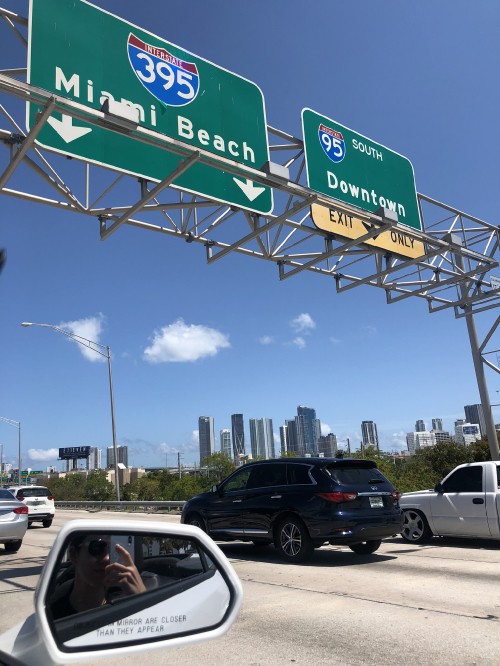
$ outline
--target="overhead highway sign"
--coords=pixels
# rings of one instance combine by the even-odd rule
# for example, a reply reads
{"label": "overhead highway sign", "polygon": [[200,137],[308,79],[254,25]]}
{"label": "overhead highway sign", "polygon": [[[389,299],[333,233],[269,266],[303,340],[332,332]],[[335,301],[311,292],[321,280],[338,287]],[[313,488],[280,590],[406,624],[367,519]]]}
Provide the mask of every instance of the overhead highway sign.
{"label": "overhead highway sign", "polygon": [[397,214],[399,223],[420,231],[422,230],[412,164],[408,159],[327,117],[305,108],[302,112],[303,135],[309,188],[373,214],[380,208],[385,208]]}
{"label": "overhead highway sign", "polygon": [[[269,160],[264,98],[257,85],[83,0],[30,0],[28,69],[30,84],[99,111],[106,104],[109,112],[120,107],[120,115],[131,122],[131,132],[129,136],[59,113],[50,116],[38,135],[37,143],[45,148],[154,181],[161,182],[175,171],[183,157],[164,149],[139,141],[133,134],[134,123],[189,146],[258,170]],[[205,163],[190,163],[190,167],[175,179],[173,186],[226,203],[261,213],[270,213],[273,205],[271,188]],[[40,106],[29,102],[27,116],[28,130],[34,126]]]}

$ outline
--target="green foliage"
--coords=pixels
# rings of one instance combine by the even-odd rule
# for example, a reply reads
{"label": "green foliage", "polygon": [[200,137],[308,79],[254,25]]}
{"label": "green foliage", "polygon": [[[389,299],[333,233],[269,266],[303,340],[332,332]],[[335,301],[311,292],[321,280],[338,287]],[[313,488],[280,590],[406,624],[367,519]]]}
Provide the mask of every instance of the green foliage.
{"label": "green foliage", "polygon": [[114,499],[114,488],[112,483],[107,479],[106,470],[94,470],[89,473],[84,486],[85,499],[91,501],[106,501]]}
{"label": "green foliage", "polygon": [[56,478],[47,480],[47,486],[57,501],[82,501],[86,499],[85,494],[85,489],[86,479],[84,475],[79,473],[71,473],[62,478]]}
{"label": "green foliage", "polygon": [[224,453],[215,453],[206,457],[202,462],[202,467],[208,467],[209,488],[213,484],[217,484],[237,468],[236,467],[233,462]]}
{"label": "green foliage", "polygon": [[297,452],[292,451],[288,451],[281,454],[281,458],[294,458],[299,457]]}

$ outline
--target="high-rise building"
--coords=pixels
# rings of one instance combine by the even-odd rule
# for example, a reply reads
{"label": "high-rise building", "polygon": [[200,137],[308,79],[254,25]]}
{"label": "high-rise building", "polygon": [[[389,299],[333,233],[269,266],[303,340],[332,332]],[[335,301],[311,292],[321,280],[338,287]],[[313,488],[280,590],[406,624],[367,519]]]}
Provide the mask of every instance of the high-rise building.
{"label": "high-rise building", "polygon": [[[117,446],[117,463],[121,463],[128,467],[128,446]],[[107,447],[107,465],[106,463],[107,468],[115,468],[115,460],[114,447]]]}
{"label": "high-rise building", "polygon": [[439,443],[447,441],[451,441],[451,436],[449,432],[447,431],[434,430],[430,431],[433,433],[436,439],[436,443]]}
{"label": "high-rise building", "polygon": [[91,470],[102,469],[102,449],[95,447],[91,447],[89,456],[86,461],[86,469]]}
{"label": "high-rise building", "polygon": [[274,446],[274,439],[272,421],[270,418],[258,418],[260,419],[251,418],[249,421],[250,437],[252,457],[267,459],[275,457]]}
{"label": "high-rise building", "polygon": [[415,431],[418,432],[422,432],[426,431],[426,425],[424,421],[422,420],[417,420],[415,426]]}
{"label": "high-rise building", "polygon": [[331,433],[325,436],[320,436],[318,442],[318,455],[326,457],[335,457],[337,450],[337,439],[335,434]]}
{"label": "high-rise building", "polygon": [[206,457],[212,455],[215,451],[214,420],[212,416],[200,416],[198,422],[199,440],[200,462],[200,466]]}
{"label": "high-rise building", "polygon": [[361,423],[362,437],[362,449],[366,448],[371,447],[378,449],[379,447],[379,443],[376,423],[373,421],[364,421]]}
{"label": "high-rise building", "polygon": [[229,429],[220,429],[220,448],[221,452],[229,458],[233,457],[232,456],[231,441],[231,433]]}
{"label": "high-rise building", "polygon": [[233,451],[234,459],[237,461],[241,455],[245,455],[245,448],[244,427],[243,414],[234,414],[231,416],[232,432],[232,439]]}
{"label": "high-rise building", "polygon": [[288,449],[288,429],[287,425],[282,425],[284,426],[280,426],[279,433],[280,431],[280,438],[281,454],[282,456],[287,453]]}
{"label": "high-rise building", "polygon": [[443,431],[443,422],[441,418],[435,418],[433,419],[432,420],[432,430],[439,431]]}
{"label": "high-rise building", "polygon": [[407,434],[407,444],[410,455],[413,455],[421,448],[433,446],[436,444],[436,438],[434,432],[422,431],[415,431]]}
{"label": "high-rise building", "polygon": [[295,453],[298,455],[303,455],[303,452],[299,450],[298,436],[297,431],[297,424],[295,419],[285,420],[286,436],[287,453]]}
{"label": "high-rise building", "polygon": [[463,419],[457,419],[455,422],[455,440],[458,444],[469,445],[477,440],[481,439],[480,428],[479,424],[472,424]]}
{"label": "high-rise building", "polygon": [[298,445],[301,455],[316,455],[318,442],[321,432],[320,420],[316,418],[316,412],[314,408],[303,406],[298,406],[296,419],[297,429]]}
{"label": "high-rise building", "polygon": [[486,429],[486,425],[482,405],[480,404],[475,404],[473,405],[468,405],[464,406],[466,421],[471,424],[478,424],[481,437],[485,436],[487,434]]}

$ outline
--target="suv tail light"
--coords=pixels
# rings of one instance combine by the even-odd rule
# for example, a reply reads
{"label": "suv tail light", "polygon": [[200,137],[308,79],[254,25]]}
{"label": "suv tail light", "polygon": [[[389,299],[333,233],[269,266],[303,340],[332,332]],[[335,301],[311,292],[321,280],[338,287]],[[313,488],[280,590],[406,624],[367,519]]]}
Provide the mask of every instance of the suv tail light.
{"label": "suv tail light", "polygon": [[20,515],[21,514],[27,514],[28,512],[28,508],[25,504],[24,506],[14,508],[13,512],[16,514]]}
{"label": "suv tail light", "polygon": [[55,499],[53,495],[48,495],[47,498],[47,500],[53,501]]}
{"label": "suv tail light", "polygon": [[24,501],[24,495],[22,493],[18,493],[16,496],[16,500],[17,499],[20,501]]}
{"label": "suv tail light", "polygon": [[330,492],[325,492],[323,493],[316,493],[318,497],[320,497],[325,500],[330,502],[337,503],[347,502],[352,501],[357,499],[358,495],[357,493]]}
{"label": "suv tail light", "polygon": [[398,491],[393,491],[392,493],[391,491],[391,496],[397,501],[399,501],[401,496],[401,493]]}

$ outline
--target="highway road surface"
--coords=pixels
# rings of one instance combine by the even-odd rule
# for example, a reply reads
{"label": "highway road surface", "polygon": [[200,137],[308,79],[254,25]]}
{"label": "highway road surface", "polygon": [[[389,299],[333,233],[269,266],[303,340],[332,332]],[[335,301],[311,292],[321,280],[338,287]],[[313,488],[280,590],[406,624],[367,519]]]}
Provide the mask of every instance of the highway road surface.
{"label": "highway road surface", "polygon": [[[258,548],[246,543],[221,544],[222,549],[233,564],[243,583],[245,597],[238,620],[226,636],[216,641],[169,651],[149,652],[141,660],[152,666],[171,664],[210,666],[312,666],[332,665],[353,666],[498,666],[500,662],[500,542],[473,542],[462,540],[435,540],[425,546],[409,545],[400,538],[385,540],[379,551],[371,556],[357,556],[348,549],[328,547],[316,551],[311,562],[304,565],[290,565],[281,561],[273,547]],[[30,527],[18,554],[8,554],[0,546],[0,630],[5,631],[33,611],[33,594],[42,565],[60,526],[72,518],[128,518],[179,522],[179,516],[132,515],[107,512],[59,511],[51,528]],[[113,666],[137,666],[138,658],[129,658],[91,662]]]}

